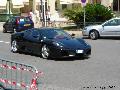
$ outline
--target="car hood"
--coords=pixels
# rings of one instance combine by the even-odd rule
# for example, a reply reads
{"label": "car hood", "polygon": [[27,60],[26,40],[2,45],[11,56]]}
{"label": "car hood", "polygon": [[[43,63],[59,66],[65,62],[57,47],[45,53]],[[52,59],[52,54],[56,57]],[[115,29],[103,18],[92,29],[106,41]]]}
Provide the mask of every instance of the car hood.
{"label": "car hood", "polygon": [[85,41],[81,39],[73,38],[69,39],[54,39],[54,41],[61,44],[64,48],[77,49],[82,49],[86,47],[87,45]]}

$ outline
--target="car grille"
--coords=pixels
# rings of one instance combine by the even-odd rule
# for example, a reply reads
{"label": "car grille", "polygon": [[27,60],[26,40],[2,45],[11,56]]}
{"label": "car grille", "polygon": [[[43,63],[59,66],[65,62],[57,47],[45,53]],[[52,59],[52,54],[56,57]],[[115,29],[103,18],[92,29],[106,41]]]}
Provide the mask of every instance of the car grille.
{"label": "car grille", "polygon": [[88,49],[84,50],[84,52],[79,54],[77,54],[75,50],[61,50],[61,55],[64,56],[73,56],[86,55],[90,55],[91,53],[91,49]]}
{"label": "car grille", "polygon": [[62,50],[61,52],[62,56],[64,56],[75,55],[75,51],[69,50]]}

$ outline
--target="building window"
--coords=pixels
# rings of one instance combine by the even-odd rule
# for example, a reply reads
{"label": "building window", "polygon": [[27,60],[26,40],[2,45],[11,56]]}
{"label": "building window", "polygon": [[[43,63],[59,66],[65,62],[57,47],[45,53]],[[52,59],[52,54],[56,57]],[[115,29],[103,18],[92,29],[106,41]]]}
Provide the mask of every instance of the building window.
{"label": "building window", "polygon": [[62,10],[66,9],[67,8],[67,4],[62,4]]}
{"label": "building window", "polygon": [[120,0],[113,0],[113,11],[120,11]]}

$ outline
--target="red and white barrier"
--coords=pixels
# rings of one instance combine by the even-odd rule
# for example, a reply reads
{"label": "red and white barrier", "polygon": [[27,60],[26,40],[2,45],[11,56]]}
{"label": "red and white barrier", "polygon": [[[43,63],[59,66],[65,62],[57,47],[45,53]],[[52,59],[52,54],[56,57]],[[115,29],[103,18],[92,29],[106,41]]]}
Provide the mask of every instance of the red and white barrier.
{"label": "red and white barrier", "polygon": [[[1,61],[0,65],[1,69],[0,76],[1,74],[0,81],[1,82],[5,84],[5,86],[9,85],[16,88],[16,86],[22,88],[27,88],[27,90],[38,90],[37,84],[37,80],[39,76],[43,75],[43,72],[39,72],[36,68],[32,66],[19,63],[13,62],[14,61],[1,60],[0,58],[0,63]],[[23,73],[27,72],[25,73],[29,72],[30,73],[32,77],[31,78],[29,84],[25,83],[25,81],[22,81],[24,76]],[[20,77],[21,81],[20,82],[16,79],[13,79],[12,77],[12,73],[14,73],[17,79],[17,75]],[[11,78],[7,78],[8,74],[9,73],[10,73],[9,76],[11,73]],[[6,76],[7,77],[2,77],[2,76]],[[29,67],[31,68],[28,68]],[[8,71],[9,70],[11,71]],[[18,73],[19,72],[21,73]]]}

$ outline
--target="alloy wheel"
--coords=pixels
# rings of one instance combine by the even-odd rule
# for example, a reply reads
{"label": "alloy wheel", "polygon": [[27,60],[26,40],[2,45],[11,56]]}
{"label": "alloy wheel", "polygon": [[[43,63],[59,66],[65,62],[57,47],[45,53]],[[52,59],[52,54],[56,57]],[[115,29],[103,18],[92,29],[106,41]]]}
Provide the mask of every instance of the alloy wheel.
{"label": "alloy wheel", "polygon": [[90,34],[91,39],[94,39],[95,38],[95,34],[96,33],[92,32]]}
{"label": "alloy wheel", "polygon": [[5,28],[3,28],[3,33],[6,33],[7,32]]}
{"label": "alloy wheel", "polygon": [[12,42],[11,47],[11,51],[15,53],[18,52],[18,48],[17,41],[15,40],[13,41]]}
{"label": "alloy wheel", "polygon": [[50,51],[48,47],[45,45],[42,46],[41,54],[44,59],[50,58],[49,57],[49,51]]}
{"label": "alloy wheel", "polygon": [[98,39],[98,32],[97,31],[93,31],[90,33],[90,37],[93,41],[94,40]]}

